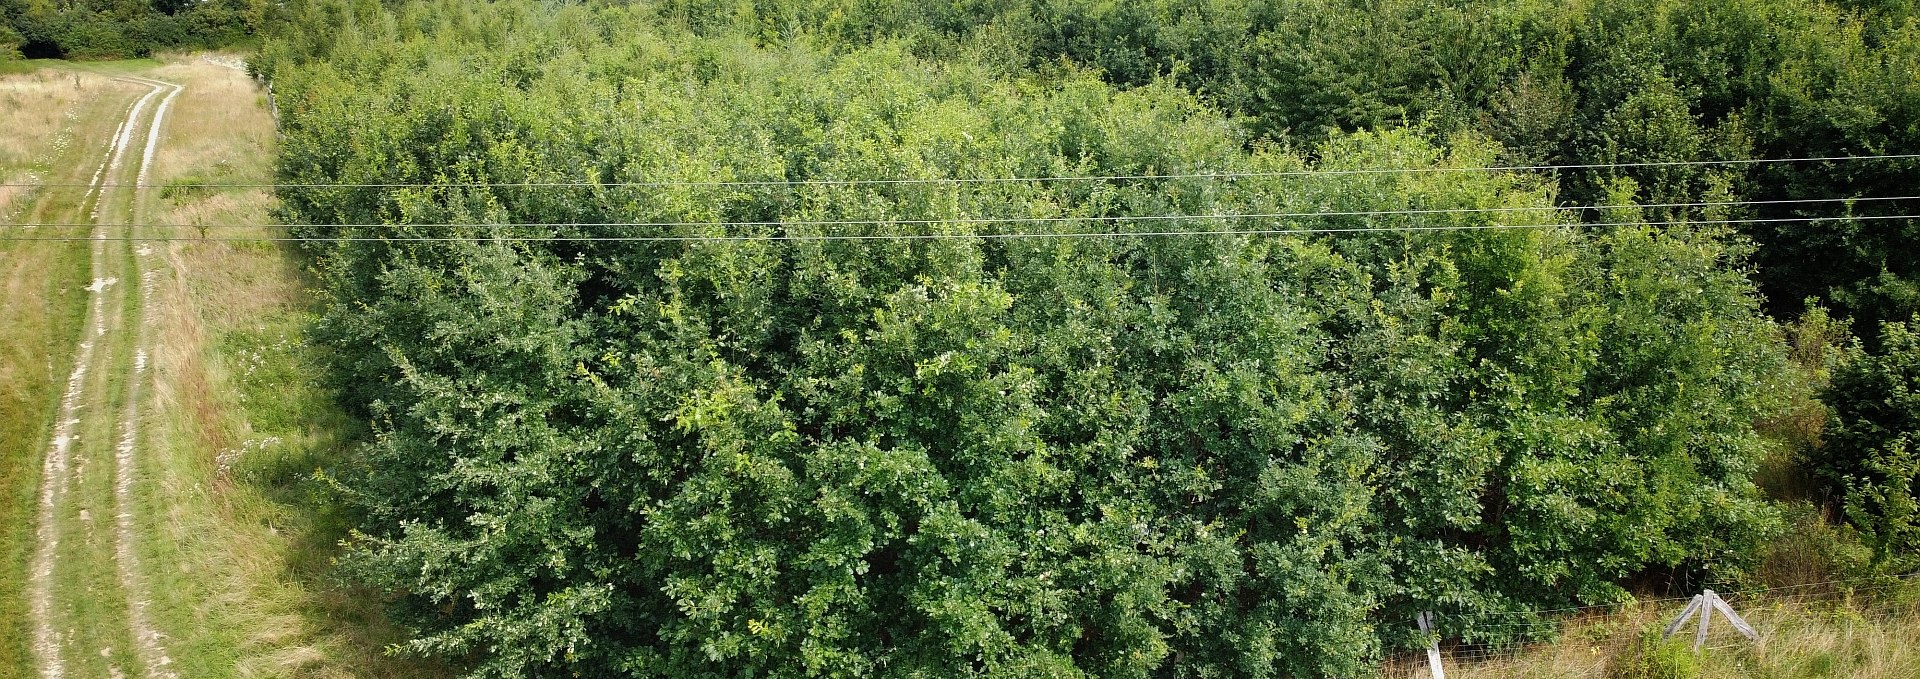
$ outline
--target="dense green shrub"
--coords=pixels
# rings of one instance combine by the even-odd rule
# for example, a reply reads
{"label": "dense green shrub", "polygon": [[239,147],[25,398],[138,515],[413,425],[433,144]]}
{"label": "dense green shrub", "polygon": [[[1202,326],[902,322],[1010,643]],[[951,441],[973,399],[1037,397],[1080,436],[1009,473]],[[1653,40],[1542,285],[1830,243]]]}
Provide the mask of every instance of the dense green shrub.
{"label": "dense green shrub", "polygon": [[1920,384],[1920,318],[1913,322],[1884,324],[1881,336],[1882,353],[1870,354],[1856,349],[1834,373],[1827,400],[1834,405],[1834,416],[1826,435],[1826,445],[1817,464],[1820,474],[1833,490],[1845,496],[1849,518],[1860,528],[1881,562],[1896,566],[1912,565],[1920,555],[1920,506],[1916,506],[1916,480],[1920,475]]}
{"label": "dense green shrub", "polygon": [[[715,34],[741,29],[767,44],[809,35],[839,46],[863,45],[877,38],[897,38],[920,54],[941,58],[978,49],[995,62],[1042,68],[1061,60],[1096,68],[1109,83],[1133,87],[1168,78],[1243,119],[1254,136],[1308,145],[1340,132],[1426,123],[1443,135],[1471,128],[1503,142],[1508,164],[1704,161],[1913,153],[1920,144],[1920,26],[1907,3],[1835,3],[1776,0],[1633,0],[1599,3],[1481,0],[1435,4],[1410,0],[1008,0],[983,1],[869,0],[666,0],[655,6],[660,15]],[[1814,296],[1856,322],[1862,332],[1920,311],[1920,244],[1920,221],[1750,223],[1743,230],[1759,243],[1757,276],[1779,313],[1799,313],[1802,300]],[[1605,196],[1610,182],[1622,176],[1635,180],[1641,201],[1657,203],[1905,195],[1920,179],[1920,160],[1781,164],[1711,170],[1689,166],[1563,172],[1562,201],[1588,204]],[[1912,214],[1908,203],[1864,203],[1852,206],[1773,204],[1735,210],[1686,209],[1695,218]]]}
{"label": "dense green shrub", "polygon": [[[392,7],[312,3],[289,11],[330,28],[297,32],[265,50],[284,116],[280,175],[289,182],[431,184],[416,188],[283,189],[286,216],[311,243],[330,309],[315,332],[338,353],[335,380],[376,431],[357,464],[328,472],[362,519],[342,568],[396,596],[396,615],[420,633],[404,650],[470,660],[475,675],[690,676],[1358,676],[1384,652],[1414,644],[1413,612],[1443,610],[1448,635],[1495,642],[1526,609],[1620,600],[1622,580],[1651,571],[1738,579],[1779,523],[1750,482],[1784,349],[1737,264],[1745,252],[1724,228],[1576,227],[1540,179],[1510,173],[1318,174],[1145,180],[844,183],[854,181],[1488,166],[1501,149],[1469,135],[1439,147],[1413,132],[1333,134],[1306,153],[1253,142],[1226,117],[1166,79],[1119,89],[1073,67],[1012,71],[994,57],[921,59],[913,39],[856,47],[686,25],[647,9],[417,1]],[[1274,214],[1518,207],[1529,211],[1158,220],[1172,214]],[[1132,233],[1170,230],[1218,232],[1191,236],[1019,237],[1028,232]],[[518,240],[493,237],[759,237],[797,240]],[[1356,233],[1259,237],[1234,230],[1352,228]],[[809,240],[824,236],[942,236],[909,240]],[[495,186],[587,180],[594,186]]]}
{"label": "dense green shrub", "polygon": [[5,61],[18,59],[22,56],[19,49],[25,40],[18,32],[6,25],[0,25],[0,61]]}
{"label": "dense green shrub", "polygon": [[[880,36],[897,36],[920,54],[939,56],[989,43],[1022,55],[1031,68],[1059,59],[1092,66],[1109,82],[1133,87],[1168,78],[1241,117],[1254,137],[1306,145],[1345,131],[1420,125],[1440,136],[1470,128],[1503,143],[1503,162],[1518,164],[1674,163],[1667,166],[1560,171],[1558,201],[1592,204],[1617,196],[1650,203],[1761,201],[1747,206],[1712,205],[1647,209],[1651,220],[1760,218],[1739,227],[1755,246],[1753,277],[1768,295],[1770,311],[1788,316],[1807,312],[1806,299],[1833,309],[1878,353],[1879,325],[1920,311],[1920,226],[1910,201],[1795,203],[1804,199],[1903,196],[1920,180],[1920,162],[1910,159],[1699,166],[1695,162],[1914,153],[1920,146],[1920,27],[1912,2],[1785,2],[1774,0],[1638,0],[1591,4],[1488,0],[1435,5],[1397,0],[1153,0],[1121,3],[1087,0],[910,3],[760,0],[697,28],[714,32],[745,24],[769,42],[791,36],[795,25],[813,26],[849,46]],[[665,16],[687,16],[700,2],[663,2]]]}
{"label": "dense green shrub", "polygon": [[189,2],[130,0],[83,0],[59,2],[37,2],[30,0],[0,0],[0,47],[7,44],[10,36],[19,36],[15,43],[40,58],[55,57],[74,59],[120,59],[146,56],[156,49],[203,49],[235,45],[264,27],[276,4],[265,0],[209,0]]}

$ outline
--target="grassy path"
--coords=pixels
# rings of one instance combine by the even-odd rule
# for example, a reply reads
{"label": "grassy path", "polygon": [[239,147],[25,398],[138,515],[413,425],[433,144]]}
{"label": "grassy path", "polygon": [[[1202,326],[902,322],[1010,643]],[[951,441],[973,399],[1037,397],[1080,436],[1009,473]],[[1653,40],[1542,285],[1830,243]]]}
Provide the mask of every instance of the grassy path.
{"label": "grassy path", "polygon": [[[434,676],[440,668],[394,661],[380,652],[392,636],[378,614],[379,599],[328,584],[325,566],[344,525],[314,493],[314,471],[338,459],[356,428],[311,376],[318,358],[299,336],[309,318],[299,258],[279,244],[143,239],[197,234],[154,224],[269,223],[270,194],[259,188],[197,189],[183,184],[270,182],[274,131],[258,87],[225,55],[93,64],[46,64],[37,72],[0,77],[0,120],[0,150],[0,183],[43,182],[33,190],[0,189],[0,257],[0,395],[0,677],[149,678],[287,676],[345,677]],[[273,227],[251,227],[219,235],[267,234]],[[91,226],[24,228],[53,222]]]}
{"label": "grassy path", "polygon": [[140,190],[122,186],[144,173],[147,143],[157,138],[157,102],[179,88],[154,80],[122,79],[147,89],[131,106],[82,200],[93,223],[89,251],[91,281],[87,286],[87,319],[72,355],[74,359],[43,460],[33,559],[28,578],[35,658],[42,676],[165,676],[166,655],[158,649],[157,634],[144,624],[142,591],[129,588],[134,566],[126,558],[132,550],[130,491],[136,451],[140,382],[137,341],[138,270],[124,237],[132,236]]}
{"label": "grassy path", "polygon": [[[61,478],[75,460],[66,457],[78,433],[74,415],[90,377],[82,366],[93,365],[92,342],[79,342],[94,293],[94,243],[83,241],[34,241],[0,240],[0,317],[8,320],[0,326],[0,590],[16,594],[0,599],[0,676],[26,676],[36,665],[33,652],[50,653],[48,637],[60,632],[52,626],[50,590],[36,587],[34,597],[25,594],[52,554],[43,538],[63,524],[39,520],[59,506],[52,492],[69,490],[64,484],[48,489],[48,466]],[[72,185],[35,191],[12,189],[0,198],[0,215],[12,222],[84,223],[105,200],[96,184],[104,181],[134,105],[150,88],[89,73],[62,72],[9,77],[0,89],[8,106],[0,107],[0,128],[17,131],[0,142],[0,173],[9,182],[41,180]],[[39,228],[31,236],[87,236],[91,228]],[[8,235],[30,235],[9,226]]]}
{"label": "grassy path", "polygon": [[[120,366],[129,375],[118,423],[119,438],[115,448],[114,498],[115,516],[114,559],[121,588],[126,600],[127,633],[131,636],[139,660],[150,677],[174,678],[179,676],[168,668],[172,665],[148,610],[152,597],[137,551],[136,513],[140,508],[134,493],[134,482],[141,472],[139,459],[145,387],[150,380],[149,366],[154,284],[159,272],[153,263],[154,248],[145,244],[134,245],[132,267],[138,278],[128,282],[137,289],[138,318],[123,313],[122,323],[133,323],[133,356],[130,366]],[[137,186],[146,186],[167,113],[183,87],[162,81],[134,78],[154,88],[155,96],[162,96],[147,128],[143,152],[135,177]],[[136,197],[132,202],[128,224],[138,225],[148,223],[147,202]],[[140,226],[127,227],[130,236]]]}

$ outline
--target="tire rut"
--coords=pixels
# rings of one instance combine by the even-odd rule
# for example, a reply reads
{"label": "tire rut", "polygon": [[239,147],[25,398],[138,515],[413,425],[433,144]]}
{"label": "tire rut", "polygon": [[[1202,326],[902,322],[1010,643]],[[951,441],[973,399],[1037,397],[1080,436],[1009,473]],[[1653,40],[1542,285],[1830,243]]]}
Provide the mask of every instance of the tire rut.
{"label": "tire rut", "polygon": [[[177,679],[178,675],[166,668],[173,662],[161,645],[162,636],[153,626],[147,611],[151,598],[134,545],[136,500],[133,496],[133,484],[139,468],[138,458],[140,411],[147,380],[149,329],[153,324],[152,296],[157,272],[144,264],[153,251],[149,246],[141,245],[134,253],[133,266],[137,272],[139,317],[135,331],[136,341],[124,409],[119,425],[121,434],[115,457],[115,550],[116,566],[126,598],[128,628],[147,676],[154,679]],[[143,201],[138,193],[144,191],[166,114],[173,100],[183,89],[180,85],[141,79],[155,86],[171,88],[157,109],[151,122],[137,177],[130,222],[136,225],[144,221]]]}
{"label": "tire rut", "polygon": [[[74,602],[57,601],[57,585],[74,564],[63,565],[60,549],[65,511],[89,504],[81,484],[86,458],[79,448],[82,425],[91,418],[109,417],[95,401],[112,399],[89,389],[91,383],[107,383],[112,370],[128,373],[115,453],[113,502],[116,516],[112,551],[126,601],[126,618],[138,660],[149,677],[175,677],[164,668],[170,662],[160,645],[161,636],[147,622],[145,582],[140,576],[134,545],[134,480],[136,475],[140,400],[147,371],[144,332],[129,327],[126,306],[135,299],[146,317],[152,277],[137,257],[129,262],[123,244],[114,244],[110,219],[117,211],[128,216],[128,224],[138,223],[142,214],[140,188],[124,196],[108,189],[127,163],[149,104],[166,92],[147,125],[146,146],[137,168],[138,183],[144,185],[167,110],[180,86],[143,78],[122,78],[151,88],[132,104],[113,136],[80,204],[93,224],[89,248],[91,284],[87,286],[86,316],[45,455],[27,589],[33,634],[31,644],[41,678],[63,679],[75,672],[73,661],[84,649],[72,649],[75,627],[97,621],[72,621],[64,636],[59,628],[62,611],[72,611]],[[127,366],[114,365],[114,342],[123,340],[130,329],[137,338]],[[134,293],[118,287],[131,266],[143,290]],[[110,649],[101,649],[109,676],[124,675],[112,662]],[[83,525],[88,512],[79,510]]]}

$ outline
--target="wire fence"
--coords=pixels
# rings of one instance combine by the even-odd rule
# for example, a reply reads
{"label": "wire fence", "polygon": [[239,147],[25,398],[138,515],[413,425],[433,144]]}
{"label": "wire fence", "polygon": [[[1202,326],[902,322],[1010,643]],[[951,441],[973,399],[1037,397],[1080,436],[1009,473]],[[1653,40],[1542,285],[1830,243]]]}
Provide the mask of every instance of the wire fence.
{"label": "wire fence", "polygon": [[[344,224],[200,223],[93,224],[41,222],[0,224],[0,241],[73,241],[77,240],[388,241],[863,241],[1300,235],[1368,232],[1461,231],[1585,227],[1768,224],[1831,222],[1880,222],[1920,218],[1914,214],[1853,215],[1853,205],[1918,200],[1920,195],[1897,195],[1626,204],[1550,205],[1344,210],[1328,209],[1283,212],[1111,215],[946,216],[937,218],[821,219],[588,222],[516,222],[505,220],[432,223],[422,222]],[[702,181],[445,183],[434,184],[266,183],[115,184],[111,183],[0,183],[0,188],[86,187],[95,191],[111,186],[151,188],[395,189],[524,188],[598,188],[706,186],[758,186],[781,187],[911,184],[983,184],[1017,182],[1125,181],[1194,178],[1217,179],[1448,172],[1585,169],[1858,161],[1920,160],[1920,154],[1702,161],[1485,167],[1432,167],[1256,172],[1027,177]],[[1295,220],[1338,218],[1458,217],[1488,215],[1498,223],[1325,225],[1299,224]],[[1716,209],[1840,205],[1844,214],[1783,217],[1714,218]],[[1702,211],[1696,219],[1580,221],[1579,213],[1648,209]],[[325,238],[289,234],[233,235],[232,229],[278,230],[305,226],[356,231]],[[933,233],[848,233],[849,227],[928,227]],[[82,227],[125,230],[119,234],[55,234],[49,232]],[[1549,218],[1509,224],[1501,216],[1519,213],[1548,213]],[[1222,228],[1156,228],[1150,225],[1211,223]],[[958,227],[1014,225],[1012,230],[986,232]],[[563,233],[502,233],[508,229],[571,230]],[[419,229],[476,231],[481,233],[419,233]],[[1050,230],[1029,228],[1040,225],[1066,227]]]}
{"label": "wire fence", "polygon": [[[1443,664],[1449,677],[1514,679],[1616,676],[1637,661],[1645,635],[1657,634],[1684,609],[1693,596],[1641,598],[1622,605],[1598,605],[1491,614],[1482,617],[1514,617],[1515,622],[1471,625],[1468,633],[1484,638],[1527,640],[1502,643],[1474,643],[1455,637],[1441,642]],[[1771,641],[1775,647],[1794,644],[1799,636],[1819,636],[1821,626],[1850,631],[1862,625],[1907,629],[1920,622],[1920,572],[1902,575],[1826,581],[1738,591],[1721,596],[1762,635],[1759,643],[1746,639],[1722,618],[1712,621],[1702,654],[1765,654]],[[1427,679],[1432,675],[1424,651],[1393,655],[1382,664],[1379,676],[1394,679]],[[1447,615],[1436,615],[1446,635]],[[1691,622],[1680,635],[1690,637],[1694,628]]]}

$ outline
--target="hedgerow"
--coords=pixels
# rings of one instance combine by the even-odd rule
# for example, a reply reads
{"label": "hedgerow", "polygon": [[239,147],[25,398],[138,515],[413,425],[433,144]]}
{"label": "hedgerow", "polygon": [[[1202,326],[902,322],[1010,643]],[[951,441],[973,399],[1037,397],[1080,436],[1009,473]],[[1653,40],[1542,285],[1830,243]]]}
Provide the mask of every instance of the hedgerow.
{"label": "hedgerow", "polygon": [[[342,572],[387,594],[415,636],[401,651],[454,658],[478,676],[1359,676],[1385,652],[1414,645],[1413,613],[1440,610],[1449,636],[1494,643],[1531,609],[1622,600],[1627,579],[1652,574],[1738,580],[1779,522],[1748,480],[1764,444],[1751,423],[1774,410],[1784,349],[1742,270],[1743,242],[1718,226],[1649,227],[1633,208],[1588,225],[1553,207],[1552,182],[1508,172],[1342,173],[1365,168],[1472,168],[1499,164],[1499,146],[1467,134],[1437,145],[1418,131],[1339,133],[1310,148],[1268,143],[1167,79],[1119,88],[1071,65],[1014,69],[984,50],[929,59],[892,40],[859,47],[689,28],[647,8],[417,2],[296,7],[334,30],[276,41],[258,68],[274,80],[284,121],[280,174],[286,183],[410,186],[283,188],[284,215],[308,244],[329,309],[315,332],[337,355],[334,378],[375,432],[354,464],[326,472],[360,519]],[[1254,176],[1062,181],[949,181],[1062,176],[1178,175],[1219,172]],[[1608,185],[1625,202],[1638,188],[1623,179]],[[1254,235],[1284,228],[1342,232]]]}

